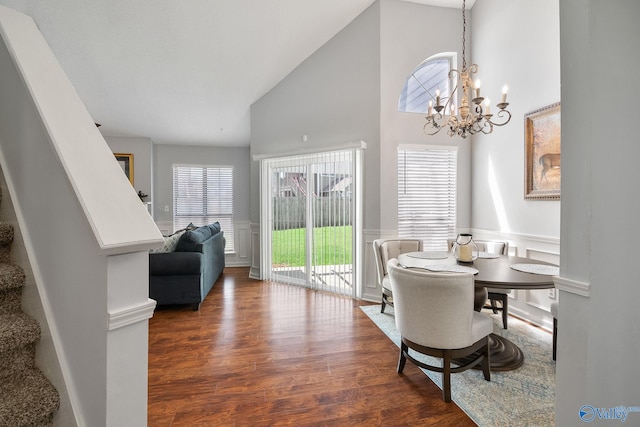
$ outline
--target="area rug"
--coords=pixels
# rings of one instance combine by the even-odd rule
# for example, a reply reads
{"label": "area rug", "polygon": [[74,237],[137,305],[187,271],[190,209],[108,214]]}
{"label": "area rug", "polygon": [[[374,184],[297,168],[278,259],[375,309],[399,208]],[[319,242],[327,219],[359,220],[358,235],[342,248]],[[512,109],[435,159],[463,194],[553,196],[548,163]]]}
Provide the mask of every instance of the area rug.
{"label": "area rug", "polygon": [[[504,372],[491,372],[491,382],[485,381],[481,371],[474,369],[451,375],[452,399],[476,424],[482,427],[509,426],[554,426],[555,376],[555,363],[552,359],[552,335],[510,315],[508,330],[503,330],[501,322],[501,315],[491,315],[494,325],[494,333],[509,339],[521,348],[525,356],[524,365],[515,370]],[[400,343],[400,335],[396,328],[392,307],[387,306],[384,313],[380,313],[380,304],[360,307],[383,332],[399,347]],[[422,370],[438,387],[442,388],[441,374]],[[440,360],[413,353],[414,357],[437,366],[441,364]]]}

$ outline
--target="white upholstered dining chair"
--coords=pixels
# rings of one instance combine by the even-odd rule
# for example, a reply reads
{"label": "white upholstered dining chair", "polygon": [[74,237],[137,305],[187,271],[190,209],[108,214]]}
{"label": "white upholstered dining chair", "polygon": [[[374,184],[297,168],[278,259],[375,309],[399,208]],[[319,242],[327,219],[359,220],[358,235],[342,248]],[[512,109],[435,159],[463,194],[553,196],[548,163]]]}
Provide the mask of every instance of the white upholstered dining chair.
{"label": "white upholstered dining chair", "polygon": [[[443,401],[451,402],[451,374],[460,372],[481,364],[485,380],[490,381],[490,357],[488,336],[493,332],[492,320],[486,315],[474,311],[474,282],[473,275],[468,273],[453,274],[449,273],[439,273],[400,267],[396,259],[391,259],[387,267],[389,272],[394,301],[395,323],[401,335],[401,347],[397,370],[401,375],[407,359],[423,369],[442,373]],[[412,355],[414,351],[423,354],[443,359],[442,366],[434,366],[418,360]]]}
{"label": "white upholstered dining chair", "polygon": [[[502,314],[503,329],[507,329],[508,325],[508,296],[511,292],[511,289],[487,288],[488,297],[487,299],[489,303],[482,308],[493,310],[492,311],[496,314],[500,311]],[[476,240],[474,239],[479,251],[490,254],[508,255],[508,242],[504,241]],[[455,239],[448,239],[449,248],[451,251]]]}
{"label": "white upholstered dining chair", "polygon": [[400,254],[412,252],[419,252],[423,250],[423,244],[422,240],[416,239],[378,239],[373,241],[373,248],[377,272],[377,281],[382,290],[382,303],[381,312],[384,312],[386,305],[393,306],[392,292],[389,278],[387,272],[387,264],[390,259],[397,258]]}

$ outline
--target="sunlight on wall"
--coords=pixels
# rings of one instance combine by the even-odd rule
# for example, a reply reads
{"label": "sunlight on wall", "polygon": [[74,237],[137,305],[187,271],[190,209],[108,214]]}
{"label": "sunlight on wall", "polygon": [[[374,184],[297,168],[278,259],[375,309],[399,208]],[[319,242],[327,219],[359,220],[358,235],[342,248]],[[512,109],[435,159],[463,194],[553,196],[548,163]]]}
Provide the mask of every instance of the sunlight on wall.
{"label": "sunlight on wall", "polygon": [[493,201],[494,206],[498,219],[500,226],[500,230],[504,232],[509,232],[510,228],[507,217],[502,196],[500,192],[495,174],[494,167],[492,162],[491,157],[489,157],[488,168],[488,177],[490,190]]}

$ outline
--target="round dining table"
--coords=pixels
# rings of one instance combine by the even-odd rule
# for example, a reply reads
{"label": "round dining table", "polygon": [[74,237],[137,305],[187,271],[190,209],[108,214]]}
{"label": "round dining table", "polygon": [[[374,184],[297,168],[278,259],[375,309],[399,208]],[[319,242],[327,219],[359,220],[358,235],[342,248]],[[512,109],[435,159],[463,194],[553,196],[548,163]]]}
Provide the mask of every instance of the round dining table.
{"label": "round dining table", "polygon": [[[446,252],[412,252],[399,255],[397,260],[401,266],[408,268],[420,268],[428,270],[431,268],[438,271],[446,270],[447,265],[452,266],[452,270],[469,270],[474,273],[475,287],[474,309],[480,312],[487,299],[487,287],[503,289],[525,289],[530,290],[554,288],[553,276],[557,273],[557,266],[543,261],[513,256],[484,254],[471,263],[460,263],[450,254]],[[490,336],[490,365],[492,371],[507,371],[519,368],[524,362],[524,355],[521,349],[506,337],[493,333]],[[459,361],[473,360],[474,355]]]}

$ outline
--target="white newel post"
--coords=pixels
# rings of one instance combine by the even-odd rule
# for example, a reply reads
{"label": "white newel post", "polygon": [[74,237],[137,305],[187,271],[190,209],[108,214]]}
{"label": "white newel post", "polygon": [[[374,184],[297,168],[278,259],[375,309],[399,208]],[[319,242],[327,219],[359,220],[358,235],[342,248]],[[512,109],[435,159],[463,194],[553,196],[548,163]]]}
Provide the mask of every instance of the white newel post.
{"label": "white newel post", "polygon": [[157,302],[148,298],[148,252],[137,252],[119,255],[108,256],[108,295],[107,372],[107,415],[106,426],[147,426],[148,348],[148,319],[152,317]]}

